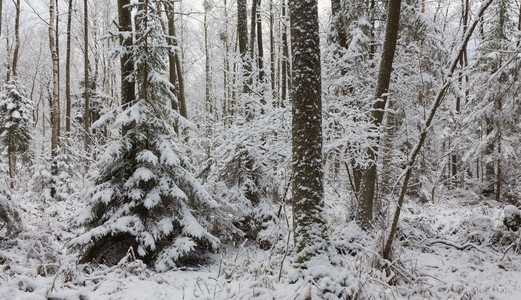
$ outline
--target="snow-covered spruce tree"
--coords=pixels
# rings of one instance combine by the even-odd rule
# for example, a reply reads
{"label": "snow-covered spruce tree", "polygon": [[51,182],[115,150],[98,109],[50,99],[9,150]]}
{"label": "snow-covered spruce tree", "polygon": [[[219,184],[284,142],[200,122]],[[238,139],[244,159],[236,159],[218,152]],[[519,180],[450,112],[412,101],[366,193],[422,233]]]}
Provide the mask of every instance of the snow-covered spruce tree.
{"label": "snow-covered spruce tree", "polygon": [[32,120],[32,104],[16,81],[11,81],[6,85],[4,89],[0,94],[0,140],[3,146],[7,149],[9,177],[13,179],[16,168],[16,158],[27,153],[31,139],[31,135],[30,131]]}
{"label": "snow-covered spruce tree", "polygon": [[22,223],[17,207],[13,204],[11,194],[0,184],[0,234],[5,230],[5,232],[8,236],[14,234],[21,232],[23,227]]}
{"label": "snow-covered spruce tree", "polygon": [[[160,14],[156,9],[159,1],[147,0],[125,8],[135,10],[136,28],[134,32],[119,32],[123,39],[133,38],[133,44],[118,49],[117,55],[128,54],[136,64],[131,75],[135,80],[138,92],[134,100],[129,102],[116,117],[114,126],[121,126],[125,129],[122,137],[108,145],[105,152],[93,167],[92,174],[93,186],[84,193],[83,198],[90,202],[90,207],[78,220],[78,224],[86,227],[88,231],[71,241],[71,245],[83,250],[84,260],[96,260],[101,263],[112,264],[117,263],[130,247],[135,247],[138,256],[146,262],[154,265],[157,270],[165,270],[187,262],[182,260],[217,246],[220,241],[205,229],[205,214],[218,206],[190,172],[191,168],[180,147],[173,142],[176,135],[172,125],[182,120],[178,113],[170,109],[171,99],[175,99],[167,75],[166,57],[173,49],[166,41],[168,37],[162,32]],[[173,1],[160,1],[172,6]]]}

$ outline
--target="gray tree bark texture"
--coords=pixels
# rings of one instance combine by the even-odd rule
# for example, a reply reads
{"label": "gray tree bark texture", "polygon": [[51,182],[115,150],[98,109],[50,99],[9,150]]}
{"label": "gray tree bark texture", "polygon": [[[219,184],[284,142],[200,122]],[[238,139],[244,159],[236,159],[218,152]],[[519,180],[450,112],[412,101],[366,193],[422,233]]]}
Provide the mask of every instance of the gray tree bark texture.
{"label": "gray tree bark texture", "polygon": [[[170,79],[172,84],[176,85],[177,89],[176,94],[178,98],[178,108],[179,112],[184,118],[188,118],[186,104],[184,88],[184,79],[182,69],[179,50],[175,52],[177,53],[169,55],[169,69]],[[174,7],[167,4],[165,4],[166,9],[168,17],[168,34],[172,37],[176,37],[175,22],[175,18]],[[178,46],[177,38],[170,41],[174,46]]]}
{"label": "gray tree bark texture", "polygon": [[289,84],[288,79],[289,69],[290,71],[288,60],[289,62],[289,50],[287,28],[287,4],[286,0],[283,0],[282,7],[282,22],[281,26],[282,33],[283,53],[281,71],[281,90],[282,88],[281,95],[281,107],[285,107],[285,102],[288,97],[288,88]]}
{"label": "gray tree bark texture", "polygon": [[346,26],[345,21],[342,12],[341,0],[331,0],[332,23],[333,35],[333,41],[337,43],[340,47],[348,49]]}
{"label": "gray tree bark texture", "polygon": [[[53,162],[52,161],[51,173],[53,176],[57,176],[58,170],[55,158],[56,158],[59,144],[60,130],[60,121],[59,88],[59,60],[56,41],[55,30],[55,20],[56,16],[55,7],[55,0],[50,0],[49,13],[50,11],[49,22],[49,44],[52,61],[52,80],[53,84],[51,104],[51,122],[52,126],[51,147],[51,155]],[[54,185],[51,189],[51,197],[54,197],[55,193]]]}
{"label": "gray tree bark texture", "polygon": [[264,79],[264,57],[263,44],[262,23],[262,18],[260,10],[261,6],[261,0],[257,0],[256,22],[257,38],[257,65],[259,69],[259,82],[262,82]]}
{"label": "gray tree bark texture", "polygon": [[[121,105],[126,108],[135,98],[135,81],[130,76],[132,75],[134,68],[134,61],[130,54],[125,53],[120,56],[121,80]],[[120,32],[130,33],[132,30],[132,24],[131,9],[129,8],[130,0],[118,0],[118,19]],[[133,41],[132,37],[129,34],[126,38],[122,37],[120,39],[121,46],[128,47],[132,45]],[[123,128],[121,133],[125,134],[128,128]]]}
{"label": "gray tree bark texture", "polygon": [[3,4],[3,0],[0,0],[0,37],[2,33],[2,20]]}
{"label": "gray tree bark texture", "polygon": [[[374,103],[372,113],[372,124],[375,128],[379,128],[383,122],[384,112],[388,97],[387,95],[389,88],[392,69],[398,35],[399,27],[401,0],[390,0],[387,17],[386,30],[383,48],[378,76]],[[372,162],[370,166],[362,171],[362,177],[358,207],[356,214],[356,222],[364,229],[370,229],[372,226],[372,213],[375,194],[375,186],[377,178],[377,171],[376,164],[378,149],[375,145],[375,147],[367,149],[367,158]],[[376,146],[380,141],[378,139],[375,142]]]}
{"label": "gray tree bark texture", "polygon": [[293,177],[292,181],[293,211],[296,247],[296,257],[295,262],[297,267],[303,267],[308,260],[326,250],[328,242],[324,200],[322,154],[322,114],[321,91],[321,68],[317,0],[302,1],[298,0],[289,0],[289,9],[291,24],[291,39],[293,70],[292,75],[293,87],[291,91],[292,111],[292,165]]}
{"label": "gray tree bark texture", "polygon": [[70,84],[71,76],[71,34],[72,18],[73,0],[69,0],[68,5],[67,27],[66,56],[66,66],[65,72],[66,80],[65,84],[66,92],[65,90],[66,96],[66,107],[65,124],[65,128],[66,134],[70,133],[71,127],[70,117],[71,115],[71,82]]}
{"label": "gray tree bark texture", "polygon": [[20,25],[20,0],[16,0],[16,4],[15,25],[15,46],[14,50],[12,67],[13,79],[17,80],[17,69],[19,53],[20,45],[20,29],[19,31]]}
{"label": "gray tree bark texture", "polygon": [[[242,59],[243,69],[243,77],[246,79],[250,74],[249,54],[248,41],[247,11],[247,0],[237,0],[237,8],[238,14],[237,18],[239,51]],[[248,83],[245,79],[243,87],[243,91],[245,94],[248,90]]]}
{"label": "gray tree bark texture", "polygon": [[88,24],[88,1],[84,0],[84,62],[84,83],[85,87],[84,110],[84,132],[85,136],[84,139],[84,147],[86,152],[88,149],[89,142],[90,122],[90,107],[89,90],[90,86],[89,73],[89,40],[88,33],[89,35]]}

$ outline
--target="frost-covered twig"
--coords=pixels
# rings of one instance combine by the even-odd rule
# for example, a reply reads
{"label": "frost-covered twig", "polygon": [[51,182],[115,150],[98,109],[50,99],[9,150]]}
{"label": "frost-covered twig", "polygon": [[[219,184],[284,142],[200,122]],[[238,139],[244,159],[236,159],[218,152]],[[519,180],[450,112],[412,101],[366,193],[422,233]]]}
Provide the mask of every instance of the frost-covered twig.
{"label": "frost-covered twig", "polygon": [[467,243],[463,245],[459,245],[449,241],[445,240],[435,240],[430,242],[426,245],[431,246],[435,244],[442,244],[456,248],[458,250],[462,251],[467,249],[468,248],[474,248],[480,252],[485,253],[485,252],[476,245],[472,243]]}

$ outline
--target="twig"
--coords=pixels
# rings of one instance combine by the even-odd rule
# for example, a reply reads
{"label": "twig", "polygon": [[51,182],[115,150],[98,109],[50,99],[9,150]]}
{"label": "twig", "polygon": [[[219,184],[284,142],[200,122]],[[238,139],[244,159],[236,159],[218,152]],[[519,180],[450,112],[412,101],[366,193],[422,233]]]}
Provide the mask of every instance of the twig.
{"label": "twig", "polygon": [[290,231],[289,233],[288,231],[288,236],[286,248],[283,258],[281,262],[279,273],[279,283],[281,280],[282,274],[283,264],[286,258],[289,251]]}
{"label": "twig", "polygon": [[503,255],[499,261],[501,262],[504,258],[509,250],[515,245],[515,242],[514,242],[510,244],[504,252]]}
{"label": "twig", "polygon": [[429,243],[428,242],[428,246],[431,246],[435,244],[442,244],[456,248],[458,250],[462,251],[466,249],[471,247],[474,248],[480,252],[484,253],[486,252],[482,250],[476,245],[471,243],[467,243],[463,245],[458,245],[449,241],[443,240],[436,240]]}

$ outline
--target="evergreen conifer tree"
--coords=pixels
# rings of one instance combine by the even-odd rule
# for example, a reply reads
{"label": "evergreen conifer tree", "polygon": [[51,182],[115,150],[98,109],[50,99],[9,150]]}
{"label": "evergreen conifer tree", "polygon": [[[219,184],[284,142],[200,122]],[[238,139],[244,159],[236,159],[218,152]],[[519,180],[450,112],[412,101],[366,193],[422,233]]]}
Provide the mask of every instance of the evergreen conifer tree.
{"label": "evergreen conifer tree", "polygon": [[9,173],[11,179],[14,177],[16,156],[27,153],[31,139],[30,129],[32,121],[32,104],[16,81],[11,81],[0,94],[0,141],[7,150]]}
{"label": "evergreen conifer tree", "polygon": [[1,234],[4,228],[8,236],[9,235],[19,233],[22,229],[22,222],[16,206],[13,204],[11,194],[0,184],[0,232]]}
{"label": "evergreen conifer tree", "polygon": [[[87,232],[72,240],[72,246],[85,250],[85,259],[96,259],[107,264],[116,263],[121,257],[114,249],[119,246],[124,255],[129,247],[135,247],[139,256],[149,263],[153,263],[157,270],[166,270],[177,265],[181,259],[202,250],[214,248],[220,241],[205,229],[205,213],[218,208],[216,203],[191,173],[192,168],[184,155],[181,147],[174,142],[176,135],[173,125],[182,123],[184,119],[171,108],[171,101],[177,101],[173,92],[174,88],[168,80],[166,56],[176,49],[167,43],[168,36],[162,31],[160,13],[156,8],[157,0],[147,0],[134,5],[136,30],[132,32],[119,32],[126,38],[133,37],[133,44],[122,47],[116,51],[119,55],[129,55],[135,64],[131,77],[135,80],[137,91],[135,99],[123,107],[115,119],[114,126],[120,126],[126,129],[122,137],[108,144],[105,152],[94,166],[92,176],[94,186],[86,191],[82,197],[91,204],[77,223],[86,227]],[[160,1],[172,6],[174,1]]]}

